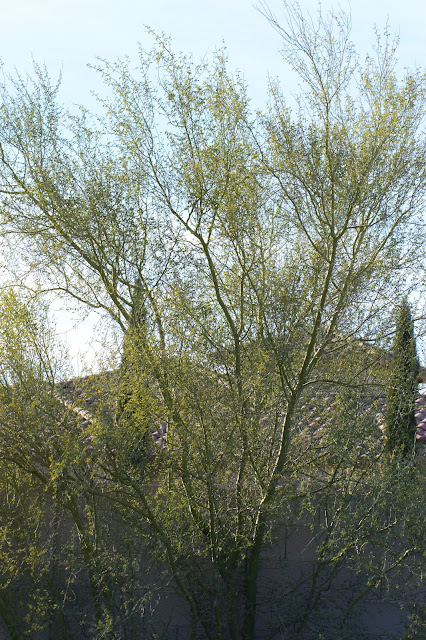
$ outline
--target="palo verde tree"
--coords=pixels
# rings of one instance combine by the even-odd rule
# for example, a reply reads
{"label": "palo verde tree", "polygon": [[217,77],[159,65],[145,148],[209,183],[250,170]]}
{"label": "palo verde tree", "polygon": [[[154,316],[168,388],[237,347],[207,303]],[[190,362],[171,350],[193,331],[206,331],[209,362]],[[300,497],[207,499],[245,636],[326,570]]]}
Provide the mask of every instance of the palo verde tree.
{"label": "palo verde tree", "polygon": [[[192,636],[252,640],[259,613],[258,583],[262,556],[269,535],[293,497],[302,495],[351,496],[355,486],[369,486],[364,474],[377,468],[372,423],[357,415],[361,401],[343,403],[371,435],[369,452],[337,448],[346,436],[327,434],[331,458],[319,457],[338,468],[327,477],[321,466],[312,473],[314,454],[326,449],[304,441],[302,409],[309,397],[322,390],[368,387],[365,357],[353,359],[354,339],[373,340],[381,318],[418,257],[419,215],[425,192],[423,119],[426,105],[424,76],[417,72],[396,78],[392,42],[379,40],[374,55],[361,64],[351,43],[349,19],[344,14],[319,15],[317,24],[288,2],[283,24],[264,11],[283,39],[284,55],[307,89],[292,112],[278,84],[271,85],[270,103],[264,114],[252,114],[243,78],[229,73],[224,53],[216,52],[211,63],[173,52],[169,40],[157,38],[151,51],[141,50],[137,74],[127,62],[100,63],[98,70],[110,89],[101,116],[71,115],[58,102],[58,89],[39,68],[33,78],[11,78],[2,88],[0,119],[0,187],[2,194],[2,226],[8,241],[45,287],[105,312],[125,333],[124,379],[135,407],[93,428],[92,452],[98,452],[105,492],[90,486],[86,490],[114,501],[158,542],[155,552],[188,606]],[[139,459],[128,451],[158,419],[168,421],[167,446]],[[361,524],[378,515],[369,533],[389,529],[378,525],[379,514],[366,503]],[[134,330],[133,316],[137,300],[143,300],[143,323]],[[357,536],[346,548],[358,548]],[[310,611],[299,624],[309,624]],[[330,563],[341,557],[329,552]]]}
{"label": "palo verde tree", "polygon": [[[120,510],[110,503],[107,517],[102,516],[98,495],[103,490],[97,479],[101,471],[94,461],[94,449],[89,446],[81,416],[70,405],[70,397],[62,398],[60,381],[69,376],[66,359],[47,320],[46,309],[30,298],[24,299],[11,290],[3,290],[0,296],[0,556],[0,613],[2,625],[13,640],[30,637],[40,631],[64,640],[75,637],[76,628],[99,639],[111,640],[122,637],[141,622],[145,589],[131,563],[132,554],[141,552],[140,526],[136,538],[130,519],[119,537],[113,533],[121,524]],[[82,599],[77,608],[74,595],[76,581]],[[134,632],[132,638],[140,637]]]}
{"label": "palo verde tree", "polygon": [[386,414],[387,447],[390,452],[407,456],[411,455],[414,450],[416,427],[416,423],[414,415],[419,369],[414,332],[414,326],[408,301],[405,299],[400,306],[396,318],[396,324],[392,352],[392,357],[388,387]]}

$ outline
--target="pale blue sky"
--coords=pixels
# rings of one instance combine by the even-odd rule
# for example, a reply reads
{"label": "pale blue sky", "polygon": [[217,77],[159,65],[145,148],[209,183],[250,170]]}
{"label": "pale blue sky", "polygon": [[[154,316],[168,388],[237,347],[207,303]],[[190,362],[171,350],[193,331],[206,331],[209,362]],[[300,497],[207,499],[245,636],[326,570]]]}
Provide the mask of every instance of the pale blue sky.
{"label": "pale blue sky", "polygon": [[[150,40],[144,25],[171,35],[177,48],[200,56],[225,42],[229,51],[230,65],[243,71],[256,102],[263,102],[267,84],[267,74],[277,75],[286,80],[285,67],[277,54],[280,44],[279,38],[255,8],[253,0],[117,0],[75,0],[68,2],[53,0],[0,0],[2,32],[0,43],[0,55],[8,72],[15,67],[21,71],[30,69],[32,56],[40,63],[44,63],[54,76],[63,66],[63,97],[67,101],[88,103],[91,88],[99,89],[95,73],[85,66],[99,56],[110,60],[127,54],[136,60],[138,41],[149,47]],[[388,18],[392,30],[401,33],[400,58],[404,66],[423,65],[425,61],[426,43],[424,35],[426,23],[426,0],[356,0],[351,9],[355,42],[366,52],[372,37],[372,27],[375,22],[381,28]],[[310,11],[315,11],[318,4],[315,0],[302,0],[300,5]],[[269,5],[278,15],[282,4],[280,0],[270,0]],[[338,3],[325,0],[321,5],[326,9]],[[350,3],[342,2],[345,9]]]}
{"label": "pale blue sky", "polygon": [[[261,107],[266,99],[267,75],[278,76],[289,93],[296,93],[297,89],[279,56],[280,40],[264,18],[255,10],[253,0],[127,0],[75,0],[67,2],[55,0],[0,0],[0,12],[2,31],[0,42],[0,55],[6,71],[13,73],[14,68],[21,72],[31,71],[31,57],[40,63],[44,63],[54,77],[63,69],[63,100],[68,103],[81,103],[93,108],[95,103],[91,96],[91,90],[100,91],[101,87],[95,73],[87,67],[97,56],[111,60],[126,55],[137,61],[138,40],[144,47],[151,44],[144,25],[172,36],[175,48],[201,56],[225,42],[229,52],[230,68],[237,68],[244,73],[256,107]],[[362,54],[366,52],[373,38],[373,24],[382,29],[388,19],[391,31],[400,33],[399,59],[402,67],[426,66],[426,0],[356,0],[351,8],[354,39]],[[58,317],[58,329],[67,335],[75,368],[81,370],[77,354],[86,354],[86,361],[92,361],[96,342],[87,342],[90,331],[90,322],[73,329],[69,314],[61,313]],[[318,4],[315,0],[300,0],[301,7],[315,13]],[[270,0],[269,5],[279,17],[281,0]],[[324,0],[323,9],[338,6],[336,2]],[[340,2],[346,9],[350,3]]]}

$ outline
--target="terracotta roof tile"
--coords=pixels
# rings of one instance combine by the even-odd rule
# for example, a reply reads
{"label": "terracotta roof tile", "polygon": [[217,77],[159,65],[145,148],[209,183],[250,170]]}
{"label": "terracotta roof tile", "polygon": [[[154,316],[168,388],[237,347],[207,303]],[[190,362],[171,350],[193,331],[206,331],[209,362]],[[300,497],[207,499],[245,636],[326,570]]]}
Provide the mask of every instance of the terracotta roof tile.
{"label": "terracotta roof tile", "polygon": [[[308,429],[311,437],[319,438],[324,426],[325,416],[317,413],[330,412],[336,404],[336,394],[329,391],[327,397],[321,397],[321,393],[315,394],[311,401],[306,402],[301,408],[303,416],[298,425],[303,429]],[[93,389],[90,385],[85,387],[79,385],[77,380],[70,380],[62,386],[62,402],[82,418],[81,426],[86,428],[92,419],[91,412],[96,402],[92,399]],[[426,443],[426,395],[420,393],[415,401],[416,437],[417,442]],[[152,425],[152,435],[154,442],[161,446],[165,445],[167,438],[167,422],[161,421]],[[385,404],[385,395],[381,394],[378,399],[379,403],[379,412],[376,416],[378,428],[384,433],[386,428],[383,423]],[[266,428],[268,424],[268,416],[264,416],[261,421],[261,425]],[[362,404],[361,411],[368,411],[370,405]],[[87,379],[91,383],[96,380],[96,375]],[[109,372],[107,377],[112,378],[115,372]],[[76,406],[76,400],[84,406]],[[82,382],[87,384],[83,378]]]}

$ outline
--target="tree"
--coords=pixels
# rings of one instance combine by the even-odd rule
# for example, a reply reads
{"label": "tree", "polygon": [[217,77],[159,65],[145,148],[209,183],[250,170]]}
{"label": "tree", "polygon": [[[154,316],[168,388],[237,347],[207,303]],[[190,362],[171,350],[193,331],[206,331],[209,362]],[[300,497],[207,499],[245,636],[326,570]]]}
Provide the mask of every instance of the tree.
{"label": "tree", "polygon": [[[140,525],[135,537],[131,519],[127,519],[124,531],[119,505],[110,500],[107,511],[103,510],[101,471],[80,415],[71,407],[69,397],[61,398],[62,382],[69,374],[64,356],[47,321],[46,310],[33,300],[20,298],[12,289],[0,294],[0,360],[1,364],[0,381],[0,616],[13,640],[32,636],[39,631],[45,631],[51,637],[67,640],[79,633],[90,633],[98,639],[111,640],[128,636],[130,630],[143,624],[143,608],[146,592],[145,584],[132,563],[134,554],[143,554],[144,538]],[[140,638],[144,630],[133,633],[132,638]],[[75,601],[75,588],[79,593],[79,603]]]}
{"label": "tree", "polygon": [[[34,79],[12,79],[2,92],[0,166],[3,230],[43,285],[107,313],[125,334],[125,370],[136,406],[114,421],[99,417],[90,447],[102,472],[102,488],[86,485],[85,494],[120,503],[122,510],[158,543],[157,553],[190,610],[192,639],[203,633],[212,638],[253,639],[258,615],[258,584],[263,552],[283,514],[293,523],[295,501],[305,499],[307,512],[318,498],[323,505],[336,504],[326,538],[332,541],[353,533],[346,549],[357,549],[364,524],[366,538],[395,528],[370,493],[364,502],[354,488],[371,486],[380,456],[371,415],[361,416],[364,394],[378,382],[366,373],[377,358],[377,350],[356,349],[357,341],[374,341],[380,331],[379,319],[406,283],[409,270],[418,258],[418,228],[413,232],[425,191],[423,120],[425,102],[424,77],[416,71],[397,81],[391,41],[378,42],[375,57],[360,65],[349,39],[349,20],[343,15],[320,16],[315,25],[298,8],[288,4],[286,27],[268,15],[284,39],[285,55],[307,87],[294,113],[287,107],[278,84],[271,86],[271,102],[265,114],[251,114],[243,78],[228,73],[223,52],[216,53],[211,64],[173,53],[169,41],[157,38],[152,52],[141,51],[137,76],[126,62],[100,63],[99,70],[110,90],[102,117],[70,114],[56,102],[58,89],[39,68]],[[351,449],[336,417],[327,421],[327,439],[305,441],[303,408],[311,397],[346,388],[353,389],[352,422],[370,449]],[[168,421],[167,446],[139,459],[128,453],[156,420]],[[344,519],[342,498],[349,501],[360,528],[335,525]],[[143,331],[132,329],[135,300],[144,300]],[[349,558],[331,553],[324,550],[324,566],[338,568]],[[312,610],[294,624],[312,624]],[[309,601],[319,604],[316,581]],[[317,459],[335,469],[328,475]],[[395,566],[407,559],[401,552]]]}
{"label": "tree", "polygon": [[414,332],[414,326],[408,301],[405,299],[400,306],[396,318],[396,326],[393,344],[389,386],[387,397],[386,419],[387,439],[387,449],[393,453],[401,453],[406,456],[411,455],[414,450],[416,429],[415,410],[415,403],[418,381],[419,369]]}

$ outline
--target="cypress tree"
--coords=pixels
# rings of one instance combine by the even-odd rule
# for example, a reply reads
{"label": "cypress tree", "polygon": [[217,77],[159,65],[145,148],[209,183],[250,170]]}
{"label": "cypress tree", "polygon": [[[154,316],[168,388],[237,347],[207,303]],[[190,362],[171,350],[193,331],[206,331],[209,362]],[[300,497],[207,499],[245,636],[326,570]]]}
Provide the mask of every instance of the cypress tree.
{"label": "cypress tree", "polygon": [[133,297],[130,317],[128,326],[123,341],[123,351],[120,369],[120,379],[118,403],[116,420],[119,421],[127,417],[131,417],[134,412],[134,408],[131,408],[132,400],[138,390],[140,362],[140,355],[139,351],[141,344],[144,340],[146,331],[146,312],[144,304],[141,285],[139,280],[137,280]]}
{"label": "cypress tree", "polygon": [[127,445],[123,448],[126,452],[126,462],[134,466],[144,467],[150,448],[152,438],[150,425],[146,423],[144,408],[146,404],[146,382],[143,364],[143,345],[146,339],[146,310],[143,299],[142,289],[139,280],[135,286],[135,292],[128,327],[123,339],[123,351],[121,364],[116,415],[116,427],[120,432]]}
{"label": "cypress tree", "polygon": [[396,320],[396,327],[393,345],[393,351],[391,364],[390,381],[387,397],[385,422],[387,437],[386,445],[389,452],[406,456],[410,455],[413,451],[416,428],[415,415],[415,401],[417,389],[417,381],[419,373],[419,362],[417,356],[413,322],[410,307],[406,298],[398,309]]}

